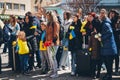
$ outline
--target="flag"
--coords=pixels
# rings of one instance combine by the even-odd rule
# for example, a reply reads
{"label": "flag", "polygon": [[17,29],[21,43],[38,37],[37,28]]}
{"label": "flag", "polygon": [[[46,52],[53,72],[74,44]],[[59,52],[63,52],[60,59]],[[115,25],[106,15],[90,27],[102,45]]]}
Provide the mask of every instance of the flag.
{"label": "flag", "polygon": [[72,39],[76,37],[75,32],[72,30],[70,33],[69,39],[71,40]]}

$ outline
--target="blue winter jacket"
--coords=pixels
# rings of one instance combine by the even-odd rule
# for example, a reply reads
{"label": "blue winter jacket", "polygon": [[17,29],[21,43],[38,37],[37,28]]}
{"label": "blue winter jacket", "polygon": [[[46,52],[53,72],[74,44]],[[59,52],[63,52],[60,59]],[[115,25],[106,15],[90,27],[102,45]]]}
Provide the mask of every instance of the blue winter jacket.
{"label": "blue winter jacket", "polygon": [[101,48],[101,55],[104,56],[113,55],[117,54],[117,48],[115,42],[113,33],[111,25],[111,22],[109,18],[105,18],[102,23],[102,24],[101,28],[102,26],[101,36],[102,34],[101,38],[103,46]]}

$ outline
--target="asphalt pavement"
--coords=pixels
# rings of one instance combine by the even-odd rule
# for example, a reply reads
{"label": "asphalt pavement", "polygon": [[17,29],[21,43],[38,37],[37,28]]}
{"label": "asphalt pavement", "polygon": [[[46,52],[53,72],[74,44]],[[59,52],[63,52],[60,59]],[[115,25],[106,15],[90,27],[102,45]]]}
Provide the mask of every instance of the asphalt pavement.
{"label": "asphalt pavement", "polygon": [[[30,76],[26,76],[21,74],[18,74],[12,71],[11,72],[11,68],[6,68],[5,66],[9,65],[8,64],[8,53],[4,54],[1,54],[2,60],[2,74],[0,74],[0,80],[94,80],[92,78],[85,76],[78,76],[80,77],[75,76],[71,76],[70,74],[70,70],[66,69],[68,70],[64,70],[58,71],[59,77],[57,78],[51,78],[45,75],[42,75],[40,69],[35,69],[35,71],[32,71]],[[120,80],[120,75],[116,76],[113,76],[113,80]],[[102,78],[104,74],[106,71],[105,70],[103,71],[102,72],[101,78]],[[0,47],[0,54],[2,51],[3,47],[3,45],[1,49]],[[102,79],[94,79],[97,80],[102,80]]]}

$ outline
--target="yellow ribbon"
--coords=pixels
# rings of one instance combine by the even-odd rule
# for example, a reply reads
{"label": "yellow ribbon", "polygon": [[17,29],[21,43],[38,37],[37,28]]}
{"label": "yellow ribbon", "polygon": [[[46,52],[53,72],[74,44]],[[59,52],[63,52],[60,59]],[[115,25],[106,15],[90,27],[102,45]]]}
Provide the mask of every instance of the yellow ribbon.
{"label": "yellow ribbon", "polygon": [[32,27],[29,28],[31,29],[36,29],[37,27],[36,26],[32,26]]}

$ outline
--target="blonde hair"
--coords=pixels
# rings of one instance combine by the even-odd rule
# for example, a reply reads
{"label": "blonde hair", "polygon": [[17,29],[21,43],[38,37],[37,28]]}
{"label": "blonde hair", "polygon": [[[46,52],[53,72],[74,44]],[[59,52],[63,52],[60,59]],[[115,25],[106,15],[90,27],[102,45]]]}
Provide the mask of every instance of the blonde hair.
{"label": "blonde hair", "polygon": [[106,15],[107,13],[106,8],[105,10],[104,8],[100,10],[103,11]]}
{"label": "blonde hair", "polygon": [[21,40],[25,41],[26,39],[26,35],[24,31],[20,31],[18,34],[18,38]]}

